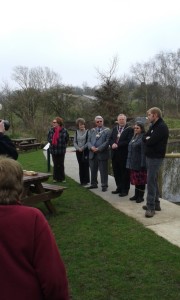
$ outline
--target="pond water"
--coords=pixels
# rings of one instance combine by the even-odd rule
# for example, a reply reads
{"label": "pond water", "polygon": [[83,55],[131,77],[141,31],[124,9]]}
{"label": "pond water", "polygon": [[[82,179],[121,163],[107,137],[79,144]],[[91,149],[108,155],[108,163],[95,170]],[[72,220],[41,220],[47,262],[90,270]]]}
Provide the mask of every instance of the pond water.
{"label": "pond water", "polygon": [[180,202],[180,171],[179,173],[180,167],[180,158],[165,158],[163,163],[162,172],[162,198],[173,202]]}
{"label": "pond water", "polygon": [[[180,202],[180,158],[165,158],[163,163],[162,172],[162,198],[173,202]],[[173,143],[169,143],[167,149],[167,153],[180,153],[180,142],[177,142]]]}

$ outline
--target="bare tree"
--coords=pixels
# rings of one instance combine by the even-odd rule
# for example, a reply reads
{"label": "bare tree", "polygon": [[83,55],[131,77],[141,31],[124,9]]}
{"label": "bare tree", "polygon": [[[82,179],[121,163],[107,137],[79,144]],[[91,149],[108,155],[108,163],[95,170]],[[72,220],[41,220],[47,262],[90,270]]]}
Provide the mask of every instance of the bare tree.
{"label": "bare tree", "polygon": [[150,100],[148,98],[149,91],[149,87],[155,80],[155,75],[154,64],[153,60],[148,61],[150,62],[139,63],[135,63],[137,64],[131,66],[131,71],[133,75],[134,80],[135,80],[140,84],[140,88],[143,95],[144,95],[143,98],[145,102],[145,112],[147,111]]}
{"label": "bare tree", "polygon": [[118,58],[116,55],[112,60],[108,70],[102,72],[97,69],[99,80],[100,78],[100,83],[98,87],[95,91],[95,95],[97,98],[96,105],[95,103],[94,109],[102,113],[104,117],[109,123],[109,125],[115,120],[119,111],[126,113],[127,113],[129,104],[128,101],[127,90],[125,84],[119,79],[118,79],[116,74],[118,66]]}
{"label": "bare tree", "polygon": [[20,89],[34,88],[35,89],[42,90],[47,89],[60,84],[61,79],[59,75],[47,67],[44,68],[40,67],[33,68],[29,69],[28,67],[18,66],[16,67],[15,67],[13,71],[12,78],[18,85]]}
{"label": "bare tree", "polygon": [[158,79],[158,80],[163,88],[164,94],[164,101],[169,103],[174,99],[176,106],[176,110],[178,114],[179,112],[180,96],[180,48],[176,53],[172,52],[166,52],[168,53],[162,52],[155,56],[156,62],[156,75]]}

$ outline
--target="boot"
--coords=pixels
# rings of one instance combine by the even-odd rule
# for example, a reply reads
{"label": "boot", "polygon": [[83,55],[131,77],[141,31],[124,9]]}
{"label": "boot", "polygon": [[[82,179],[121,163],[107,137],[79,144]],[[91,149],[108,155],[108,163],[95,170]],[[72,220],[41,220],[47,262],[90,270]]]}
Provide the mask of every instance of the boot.
{"label": "boot", "polygon": [[143,196],[144,198],[145,186],[143,185],[139,186],[138,185],[139,191],[139,195],[137,201],[136,199],[136,203],[140,203],[144,201],[144,200]]}
{"label": "boot", "polygon": [[133,201],[138,199],[139,193],[139,189],[138,191],[137,186],[135,186],[135,195],[132,197],[128,199],[132,201]]}

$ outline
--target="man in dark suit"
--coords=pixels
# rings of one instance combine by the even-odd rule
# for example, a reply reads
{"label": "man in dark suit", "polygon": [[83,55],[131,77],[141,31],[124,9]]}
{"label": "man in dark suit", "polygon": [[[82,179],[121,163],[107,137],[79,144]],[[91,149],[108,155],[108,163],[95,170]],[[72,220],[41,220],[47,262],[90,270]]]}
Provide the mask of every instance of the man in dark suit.
{"label": "man in dark suit", "polygon": [[113,129],[110,138],[111,153],[112,161],[112,166],[115,180],[116,184],[117,187],[115,191],[112,191],[113,194],[119,194],[120,197],[124,197],[124,196],[128,195],[129,190],[130,186],[130,176],[129,171],[126,167],[126,163],[128,152],[128,145],[133,135],[133,128],[127,124],[127,117],[123,114],[119,114],[117,118],[117,124]]}
{"label": "man in dark suit", "polygon": [[108,183],[108,167],[109,149],[109,145],[110,129],[106,127],[104,127],[104,121],[102,117],[100,116],[96,116],[95,119],[95,123],[96,127],[92,128],[89,132],[88,138],[89,158],[89,162],[91,173],[91,185],[88,189],[93,189],[98,187],[97,174],[99,168],[101,178],[101,182],[102,190],[103,192],[107,191]]}

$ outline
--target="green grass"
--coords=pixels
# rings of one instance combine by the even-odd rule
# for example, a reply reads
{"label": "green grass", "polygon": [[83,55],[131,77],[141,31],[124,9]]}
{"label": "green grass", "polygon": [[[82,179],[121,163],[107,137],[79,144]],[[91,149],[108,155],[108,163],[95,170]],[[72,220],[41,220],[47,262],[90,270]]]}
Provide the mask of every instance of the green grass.
{"label": "green grass", "polygon": [[[48,218],[49,223],[55,235],[57,243],[66,266],[69,280],[71,294],[73,300],[122,300],[167,299],[179,299],[180,293],[180,249],[155,234],[133,219],[128,217],[116,209],[99,197],[82,187],[71,179],[67,177],[67,188],[59,199],[54,199],[53,202],[57,209],[57,215]],[[47,165],[41,150],[37,151],[20,154],[19,159],[25,169],[47,172]],[[42,203],[40,207],[46,215],[45,208]]]}
{"label": "green grass", "polygon": [[180,128],[180,119],[178,118],[164,118],[164,119],[166,123],[170,129],[174,129],[175,127],[175,129]]}

